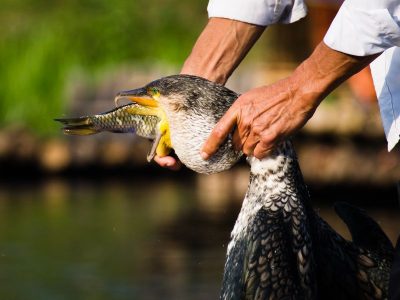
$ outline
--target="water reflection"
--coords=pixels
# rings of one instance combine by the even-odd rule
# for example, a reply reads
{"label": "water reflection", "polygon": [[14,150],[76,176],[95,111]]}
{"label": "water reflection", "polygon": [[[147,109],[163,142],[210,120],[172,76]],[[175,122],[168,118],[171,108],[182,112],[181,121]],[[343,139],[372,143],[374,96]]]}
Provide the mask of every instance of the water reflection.
{"label": "water reflection", "polygon": [[[115,181],[83,183],[78,181],[51,180],[39,185],[20,184],[0,187],[0,299],[9,299],[39,299],[217,299],[219,290],[227,241],[246,187],[247,173],[235,169],[228,178],[218,175],[211,177],[203,176],[187,181],[165,178],[156,180],[134,179],[127,184]],[[369,211],[381,224],[393,241],[400,230],[400,223],[394,203],[391,207],[377,209],[370,206]],[[315,201],[315,205],[325,219],[342,232],[346,232],[345,227],[332,212],[331,203]]]}

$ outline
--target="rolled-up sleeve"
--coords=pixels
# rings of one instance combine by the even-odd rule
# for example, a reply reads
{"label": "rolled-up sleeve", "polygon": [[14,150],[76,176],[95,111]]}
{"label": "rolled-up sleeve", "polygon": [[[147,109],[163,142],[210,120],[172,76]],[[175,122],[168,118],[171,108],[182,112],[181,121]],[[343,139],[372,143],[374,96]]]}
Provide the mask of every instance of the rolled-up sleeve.
{"label": "rolled-up sleeve", "polygon": [[383,125],[388,143],[389,152],[400,141],[400,87],[399,83],[400,75],[400,35],[400,0],[346,0],[343,4],[331,25],[323,41],[333,49],[344,53],[359,56],[365,56],[383,52],[371,65],[372,74],[380,108]]}
{"label": "rolled-up sleeve", "polygon": [[330,27],[323,41],[331,48],[351,55],[364,56],[379,53],[394,46],[400,46],[400,7],[399,0],[346,0],[341,7]]}
{"label": "rolled-up sleeve", "polygon": [[292,23],[304,17],[307,13],[306,5],[304,4],[303,0],[210,0],[208,6],[208,13],[209,17],[218,17],[232,19],[257,25],[266,26],[277,23]]}
{"label": "rolled-up sleeve", "polygon": [[371,65],[371,69],[376,92],[378,97],[379,105],[384,129],[388,143],[388,150],[391,151],[400,140],[400,59],[400,47],[392,47],[379,56]]}

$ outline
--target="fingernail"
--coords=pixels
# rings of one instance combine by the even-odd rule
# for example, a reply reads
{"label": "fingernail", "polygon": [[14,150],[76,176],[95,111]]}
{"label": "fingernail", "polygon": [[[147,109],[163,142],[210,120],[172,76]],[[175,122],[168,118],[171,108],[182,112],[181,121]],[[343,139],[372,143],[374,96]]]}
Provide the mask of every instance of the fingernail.
{"label": "fingernail", "polygon": [[208,160],[209,159],[209,155],[205,152],[201,152],[201,156],[203,159],[204,160]]}

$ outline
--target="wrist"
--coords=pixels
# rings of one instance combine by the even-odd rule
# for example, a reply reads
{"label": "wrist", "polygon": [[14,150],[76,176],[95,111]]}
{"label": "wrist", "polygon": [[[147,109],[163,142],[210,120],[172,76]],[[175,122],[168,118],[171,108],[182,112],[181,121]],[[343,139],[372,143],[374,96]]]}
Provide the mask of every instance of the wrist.
{"label": "wrist", "polygon": [[350,77],[361,70],[376,58],[380,54],[362,57],[351,55],[334,50],[330,48],[322,42],[316,48],[309,58],[308,58],[296,69],[291,77],[292,84],[297,90],[295,91],[300,99],[304,99],[310,105],[316,108],[323,99],[333,90]]}
{"label": "wrist", "polygon": [[327,92],[329,85],[330,80],[322,75],[316,71],[315,62],[311,60],[306,60],[297,67],[293,73],[288,79],[288,84],[292,99],[296,103],[300,104],[307,111],[314,111],[318,106],[323,99],[327,96]]}

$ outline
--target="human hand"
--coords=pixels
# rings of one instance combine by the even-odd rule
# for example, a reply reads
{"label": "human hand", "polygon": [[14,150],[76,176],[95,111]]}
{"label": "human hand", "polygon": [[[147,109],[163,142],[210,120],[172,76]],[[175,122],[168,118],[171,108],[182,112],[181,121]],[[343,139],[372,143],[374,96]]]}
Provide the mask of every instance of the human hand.
{"label": "human hand", "polygon": [[290,77],[274,84],[253,89],[240,96],[217,124],[202,148],[202,158],[207,159],[215,153],[231,131],[235,128],[233,135],[233,141],[234,147],[238,150],[242,150],[244,154],[255,157],[260,159],[268,155],[281,141],[290,136],[303,126],[313,114],[316,108],[319,99],[313,99],[299,98],[295,92],[297,88]]}
{"label": "human hand", "polygon": [[176,157],[170,156],[161,157],[157,155],[154,158],[154,160],[158,165],[162,167],[167,168],[173,171],[177,171],[181,169],[182,165],[182,164],[179,159],[175,158]]}
{"label": "human hand", "polygon": [[359,57],[343,53],[330,48],[321,42],[316,48],[311,56],[298,66],[290,76],[272,85],[253,89],[239,97],[217,124],[203,146],[201,155],[206,160],[215,153],[231,131],[236,127],[233,136],[233,142],[235,147],[242,150],[246,155],[250,155],[260,158],[267,156],[281,141],[290,136],[302,127],[314,113],[321,101],[335,88],[348,78],[362,69],[377,57],[379,53],[369,56]]}

